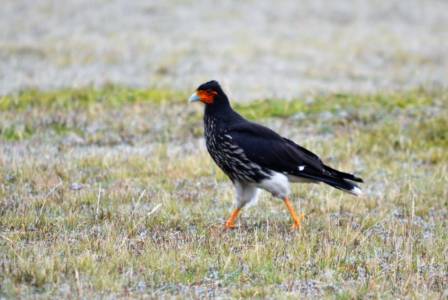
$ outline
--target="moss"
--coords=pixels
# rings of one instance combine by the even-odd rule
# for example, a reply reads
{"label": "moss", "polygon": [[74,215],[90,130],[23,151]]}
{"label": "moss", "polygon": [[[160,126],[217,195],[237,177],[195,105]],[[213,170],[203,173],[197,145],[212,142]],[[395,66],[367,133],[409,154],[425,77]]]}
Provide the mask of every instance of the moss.
{"label": "moss", "polygon": [[[151,88],[147,89],[131,88],[113,85],[108,85],[101,88],[88,87],[76,89],[69,88],[52,91],[26,90],[0,98],[0,111],[15,110],[24,110],[36,107],[67,109],[83,108],[96,103],[114,106],[118,106],[131,103],[152,103],[156,104],[169,103],[183,103],[187,97],[185,93],[169,90]],[[343,109],[374,108],[383,108],[389,111],[393,109],[415,107],[432,104],[434,95],[424,90],[414,90],[416,91],[358,95],[348,94],[342,94],[320,95],[310,100],[297,99],[286,101],[282,99],[265,99],[243,104],[234,103],[235,108],[247,117],[254,119],[273,117],[288,117],[300,112],[307,113],[316,113],[328,111],[333,112]]]}
{"label": "moss", "polygon": [[337,112],[342,110],[349,111],[355,111],[362,108],[364,110],[391,111],[395,109],[400,109],[423,106],[432,104],[434,100],[434,96],[430,93],[424,90],[417,90],[415,91],[390,93],[370,94],[365,95],[343,94],[321,95],[309,100],[298,99],[287,101],[279,99],[269,99],[254,101],[247,104],[235,104],[235,108],[244,115],[251,119],[258,119],[274,117],[286,118],[294,115],[298,113],[315,114],[325,112]]}
{"label": "moss", "polygon": [[90,87],[75,89],[70,88],[53,91],[25,90],[14,94],[3,96],[0,100],[0,111],[17,110],[19,111],[38,107],[60,109],[66,109],[85,108],[94,104],[101,104],[115,107],[130,103],[137,103],[146,102],[158,104],[171,102],[176,103],[184,100],[187,96],[182,93],[169,90],[157,89],[146,89],[130,88],[112,85],[110,85],[99,89]]}
{"label": "moss", "polygon": [[34,130],[31,126],[27,125],[11,125],[13,126],[5,127],[0,127],[0,135],[1,139],[8,141],[17,141],[22,140],[28,138],[32,136],[34,132]]}
{"label": "moss", "polygon": [[426,118],[420,121],[416,124],[412,130],[414,135],[414,139],[418,142],[422,142],[429,147],[439,146],[440,147],[448,148],[448,116],[441,116],[433,118]]}
{"label": "moss", "polygon": [[265,100],[260,100],[252,102],[248,104],[239,104],[237,103],[234,105],[236,110],[248,118],[253,119],[258,119],[272,117],[280,117],[284,118],[306,110],[306,106],[304,102],[300,100],[288,101],[281,100],[275,99],[267,99]]}

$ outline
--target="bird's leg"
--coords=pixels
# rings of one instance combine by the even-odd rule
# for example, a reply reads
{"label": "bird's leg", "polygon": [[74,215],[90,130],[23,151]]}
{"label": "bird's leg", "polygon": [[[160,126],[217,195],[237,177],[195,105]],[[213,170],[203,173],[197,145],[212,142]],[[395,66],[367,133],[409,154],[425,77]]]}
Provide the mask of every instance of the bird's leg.
{"label": "bird's leg", "polygon": [[292,229],[300,229],[301,225],[301,220],[305,219],[304,218],[304,214],[302,213],[300,217],[300,219],[297,215],[291,202],[288,198],[289,197],[285,197],[284,200],[284,202],[288,209],[294,222],[292,226]]}
{"label": "bird's leg", "polygon": [[234,223],[236,220],[238,216],[241,209],[242,208],[236,208],[232,213],[228,220],[226,221],[225,226],[226,229],[232,229],[236,227]]}

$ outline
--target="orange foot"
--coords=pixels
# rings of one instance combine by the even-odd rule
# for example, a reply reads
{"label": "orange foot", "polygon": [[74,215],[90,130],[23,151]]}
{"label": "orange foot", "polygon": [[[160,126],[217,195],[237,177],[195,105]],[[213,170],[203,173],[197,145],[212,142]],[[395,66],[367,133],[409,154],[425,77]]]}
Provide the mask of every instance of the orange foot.
{"label": "orange foot", "polygon": [[234,229],[236,227],[235,222],[235,221],[237,218],[240,211],[240,208],[238,208],[234,210],[228,220],[226,221],[225,226],[226,229]]}
{"label": "orange foot", "polygon": [[302,213],[300,217],[300,219],[296,214],[292,204],[288,198],[289,197],[285,197],[284,200],[284,202],[287,207],[294,222],[291,228],[293,230],[300,229],[301,225],[301,222],[304,218],[304,214]]}
{"label": "orange foot", "polygon": [[305,214],[303,213],[301,213],[300,217],[296,219],[294,219],[294,222],[292,226],[291,225],[291,230],[297,230],[301,228],[301,224],[305,217]]}
{"label": "orange foot", "polygon": [[225,224],[225,229],[229,230],[237,228],[236,227],[236,225],[228,220]]}

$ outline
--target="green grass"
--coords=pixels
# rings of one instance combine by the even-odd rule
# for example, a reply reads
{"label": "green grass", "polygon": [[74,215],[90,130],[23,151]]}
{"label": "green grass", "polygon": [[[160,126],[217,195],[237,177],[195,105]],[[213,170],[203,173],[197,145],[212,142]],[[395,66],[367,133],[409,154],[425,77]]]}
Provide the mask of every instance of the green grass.
{"label": "green grass", "polygon": [[7,110],[22,111],[37,108],[70,110],[79,109],[85,109],[93,105],[105,105],[115,107],[134,103],[147,102],[159,104],[169,102],[178,102],[187,96],[182,93],[158,89],[142,89],[130,88],[113,85],[109,85],[100,89],[89,87],[77,89],[65,89],[53,91],[25,90],[12,95],[7,95],[0,98],[0,111],[9,111]]}
{"label": "green grass", "polygon": [[281,99],[269,99],[250,102],[250,104],[236,105],[236,109],[248,117],[255,119],[275,117],[283,118],[292,116],[298,113],[313,114],[325,112],[336,112],[341,111],[354,112],[361,108],[364,110],[382,110],[391,111],[395,109],[402,109],[430,105],[434,100],[431,94],[422,90],[417,90],[403,94],[404,93],[392,92],[383,94],[363,95],[340,94],[328,95],[320,95],[304,101],[302,100],[285,101]]}
{"label": "green grass", "polygon": [[332,166],[357,173],[364,178],[366,197],[356,198],[322,185],[293,185],[293,197],[296,207],[308,215],[300,232],[289,232],[290,218],[282,203],[264,192],[257,206],[244,210],[236,230],[227,232],[221,228],[231,209],[234,197],[232,185],[211,161],[200,138],[202,131],[202,109],[200,104],[187,104],[183,92],[143,90],[111,86],[102,89],[65,90],[48,92],[26,91],[2,98],[0,108],[0,297],[13,298],[91,298],[112,294],[118,297],[162,296],[195,297],[275,298],[320,297],[342,299],[365,298],[443,298],[447,291],[448,191],[445,184],[448,173],[448,92],[419,90],[367,95],[322,95],[289,101],[264,100],[234,105],[245,116],[268,125],[317,153]]}

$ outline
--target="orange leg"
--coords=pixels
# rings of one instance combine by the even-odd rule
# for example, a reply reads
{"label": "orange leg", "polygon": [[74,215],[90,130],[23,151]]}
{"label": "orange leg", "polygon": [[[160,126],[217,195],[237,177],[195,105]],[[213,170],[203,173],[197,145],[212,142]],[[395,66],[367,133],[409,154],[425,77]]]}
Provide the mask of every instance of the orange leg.
{"label": "orange leg", "polygon": [[238,216],[241,209],[242,208],[238,208],[234,210],[228,220],[226,221],[225,226],[226,229],[232,229],[236,227],[236,225],[234,223],[236,220]]}
{"label": "orange leg", "polygon": [[304,214],[302,213],[300,217],[300,219],[297,215],[292,204],[288,198],[289,197],[285,197],[284,200],[284,202],[288,209],[294,222],[291,228],[294,229],[300,229],[301,225],[301,222],[304,218]]}

